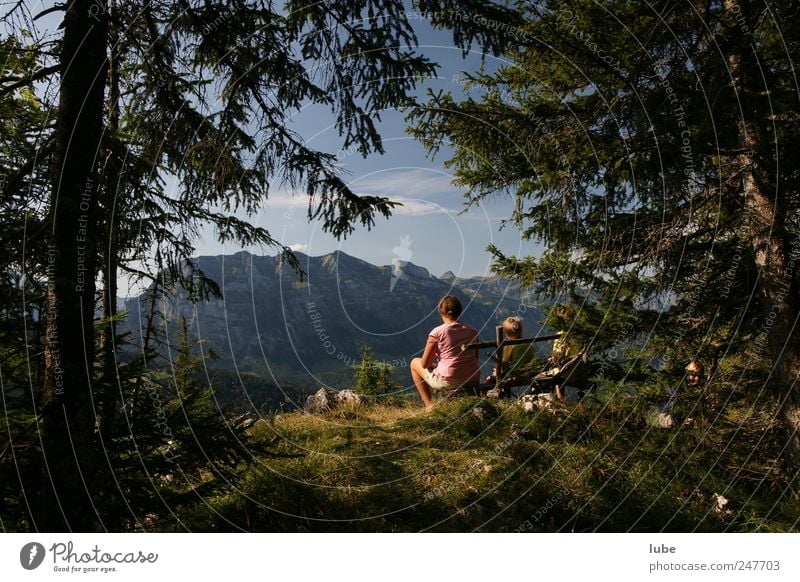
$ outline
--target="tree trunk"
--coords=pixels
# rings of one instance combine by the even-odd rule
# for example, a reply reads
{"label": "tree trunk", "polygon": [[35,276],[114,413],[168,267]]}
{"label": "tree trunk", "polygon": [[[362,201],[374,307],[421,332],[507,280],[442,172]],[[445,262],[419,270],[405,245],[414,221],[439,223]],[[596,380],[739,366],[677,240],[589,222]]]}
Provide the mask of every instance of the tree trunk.
{"label": "tree trunk", "polygon": [[62,52],[60,58],[62,80],[55,138],[52,202],[52,240],[48,253],[47,334],[45,357],[45,378],[42,408],[44,428],[43,449],[45,475],[36,527],[44,531],[95,531],[104,529],[93,500],[101,482],[102,456],[95,438],[95,419],[92,410],[92,373],[95,352],[93,326],[95,305],[97,173],[97,158],[103,127],[107,35],[106,6],[102,0],[71,0],[66,8]]}
{"label": "tree trunk", "polygon": [[[724,6],[732,40],[728,60],[732,83],[741,105],[738,121],[739,146],[746,152],[738,157],[738,168],[742,173],[742,188],[750,229],[750,238],[759,275],[757,289],[763,315],[755,344],[768,353],[772,366],[767,385],[778,399],[786,433],[784,456],[788,470],[795,477],[800,466],[800,334],[797,321],[800,314],[800,287],[797,280],[800,267],[800,240],[789,241],[786,229],[787,220],[785,194],[779,190],[771,191],[769,184],[780,184],[777,179],[769,179],[770,170],[764,161],[772,158],[764,149],[759,126],[760,113],[767,110],[762,102],[767,94],[757,68],[756,57],[748,35],[742,32],[742,26],[753,21],[749,4],[740,0],[725,0]],[[795,491],[800,484],[795,481]]]}
{"label": "tree trunk", "polygon": [[[117,368],[115,344],[116,340],[116,329],[114,318],[117,313],[117,294],[118,253],[115,214],[122,169],[114,152],[108,147],[105,152],[106,163],[104,167],[102,185],[104,220],[103,246],[99,254],[102,259],[103,287],[102,302],[103,309],[102,316],[105,321],[101,337],[101,351],[103,359],[103,387],[100,410],[100,432],[105,444],[112,437],[114,421],[120,400],[117,379]],[[117,18],[117,9],[115,0],[109,0],[108,38],[109,53],[108,66],[108,118],[107,131],[110,136],[116,137],[119,126],[120,111],[119,64],[119,38]]]}
{"label": "tree trunk", "polygon": [[103,280],[102,304],[103,308],[102,317],[105,321],[101,338],[101,350],[103,361],[103,383],[102,394],[100,398],[100,432],[105,444],[113,435],[113,426],[119,403],[119,388],[117,382],[116,352],[115,345],[116,326],[113,319],[116,315],[117,287],[116,281],[117,273],[116,245],[113,244],[113,231],[104,252],[104,263],[102,268]]}

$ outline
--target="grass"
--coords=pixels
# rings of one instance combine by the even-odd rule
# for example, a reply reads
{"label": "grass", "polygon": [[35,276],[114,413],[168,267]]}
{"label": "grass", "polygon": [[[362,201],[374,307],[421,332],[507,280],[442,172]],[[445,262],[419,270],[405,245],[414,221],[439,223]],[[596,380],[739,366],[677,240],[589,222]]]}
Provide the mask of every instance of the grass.
{"label": "grass", "polygon": [[[797,500],[787,493],[787,479],[776,462],[780,431],[768,413],[744,404],[732,404],[720,414],[679,430],[650,429],[644,422],[646,403],[628,400],[612,404],[557,405],[554,409],[526,414],[516,402],[488,402],[475,397],[442,401],[428,414],[415,402],[399,405],[373,405],[318,415],[282,414],[257,422],[250,431],[254,443],[271,443],[269,455],[244,459],[236,486],[189,511],[185,524],[199,530],[362,532],[385,531],[493,532],[536,531],[796,531],[800,515]],[[732,511],[720,512],[716,508],[716,494],[729,498]],[[477,406],[485,411],[480,417],[473,412]]]}

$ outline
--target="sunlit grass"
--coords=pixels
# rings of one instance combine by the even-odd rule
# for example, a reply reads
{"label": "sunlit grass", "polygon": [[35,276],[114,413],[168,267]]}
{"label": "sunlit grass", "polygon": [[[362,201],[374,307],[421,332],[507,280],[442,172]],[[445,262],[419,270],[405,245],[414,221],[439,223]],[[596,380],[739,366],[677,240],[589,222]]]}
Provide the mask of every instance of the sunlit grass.
{"label": "sunlit grass", "polygon": [[[715,418],[673,431],[649,428],[644,421],[645,402],[567,404],[530,414],[514,402],[489,402],[474,397],[439,401],[435,409],[427,414],[416,401],[396,405],[376,404],[317,415],[290,412],[258,421],[250,431],[255,442],[270,443],[270,455],[252,459],[243,473],[240,491],[210,500],[213,510],[197,513],[200,523],[213,522],[212,529],[231,529],[231,522],[245,529],[264,531],[663,531],[787,531],[796,526],[799,509],[789,498],[779,499],[787,481],[762,454],[775,444],[776,425],[766,409],[734,405]],[[735,511],[726,513],[715,510],[714,493],[730,498]],[[766,450],[751,455],[759,435]]]}

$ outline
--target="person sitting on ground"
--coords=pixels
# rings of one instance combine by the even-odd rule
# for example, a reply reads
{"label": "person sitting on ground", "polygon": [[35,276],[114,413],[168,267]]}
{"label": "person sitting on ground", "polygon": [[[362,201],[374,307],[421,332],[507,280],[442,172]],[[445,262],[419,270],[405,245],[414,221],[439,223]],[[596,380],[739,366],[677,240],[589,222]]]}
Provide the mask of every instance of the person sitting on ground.
{"label": "person sitting on ground", "polygon": [[[561,336],[554,341],[552,352],[548,360],[550,367],[544,374],[554,377],[562,376],[564,366],[583,353],[583,348],[569,332],[560,331]],[[589,370],[585,362],[578,362],[565,378],[560,379],[555,385],[555,395],[558,400],[579,400],[583,397],[584,387],[588,380]],[[575,317],[575,311],[573,307],[568,305],[560,305],[557,311],[557,316],[563,327],[567,327]]]}
{"label": "person sitting on ground", "polygon": [[691,360],[685,369],[687,379],[669,392],[668,400],[657,409],[657,415],[649,424],[663,428],[675,428],[682,425],[690,426],[694,425],[694,418],[689,416],[693,409],[701,413],[705,409],[704,397],[702,390],[704,371],[703,365],[698,360]]}
{"label": "person sitting on ground", "polygon": [[463,350],[462,346],[477,341],[478,331],[474,327],[457,321],[462,312],[462,305],[457,297],[449,295],[442,298],[438,305],[438,311],[443,323],[430,332],[422,357],[412,359],[410,366],[412,378],[426,409],[432,409],[432,390],[452,392],[468,384],[478,383],[480,369],[477,350]]}

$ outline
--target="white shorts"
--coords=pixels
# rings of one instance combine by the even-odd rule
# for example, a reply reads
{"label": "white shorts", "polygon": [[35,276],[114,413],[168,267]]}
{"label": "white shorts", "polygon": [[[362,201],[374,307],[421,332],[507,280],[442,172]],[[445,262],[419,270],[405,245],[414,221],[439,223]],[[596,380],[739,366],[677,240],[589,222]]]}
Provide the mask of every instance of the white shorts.
{"label": "white shorts", "polygon": [[456,386],[435,374],[434,370],[424,369],[423,376],[425,381],[432,390],[446,390],[455,388]]}

